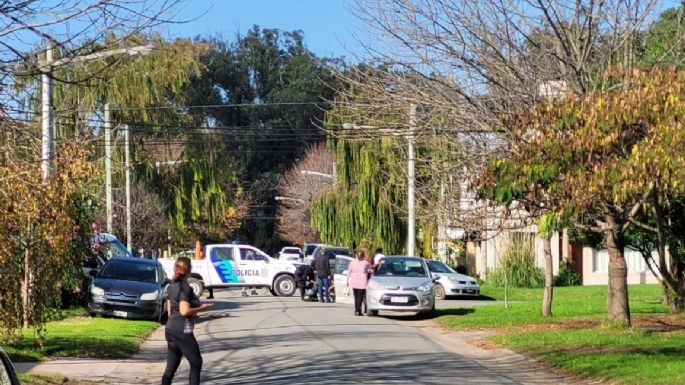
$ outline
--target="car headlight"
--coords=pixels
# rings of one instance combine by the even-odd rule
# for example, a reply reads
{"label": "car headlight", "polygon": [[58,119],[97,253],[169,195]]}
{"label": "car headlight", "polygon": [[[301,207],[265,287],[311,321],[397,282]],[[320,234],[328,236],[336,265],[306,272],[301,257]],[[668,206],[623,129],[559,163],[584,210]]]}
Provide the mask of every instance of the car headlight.
{"label": "car headlight", "polygon": [[373,281],[369,281],[368,284],[367,288],[370,290],[381,290],[384,288],[381,285]]}
{"label": "car headlight", "polygon": [[105,293],[104,289],[95,286],[91,286],[90,293],[95,296],[104,296],[105,294]]}
{"label": "car headlight", "polygon": [[431,290],[432,288],[432,286],[428,284],[427,284],[417,287],[417,291],[423,292],[427,292]]}
{"label": "car headlight", "polygon": [[145,293],[140,296],[140,300],[147,301],[151,300],[155,300],[158,298],[159,292],[157,289],[156,291],[148,293]]}

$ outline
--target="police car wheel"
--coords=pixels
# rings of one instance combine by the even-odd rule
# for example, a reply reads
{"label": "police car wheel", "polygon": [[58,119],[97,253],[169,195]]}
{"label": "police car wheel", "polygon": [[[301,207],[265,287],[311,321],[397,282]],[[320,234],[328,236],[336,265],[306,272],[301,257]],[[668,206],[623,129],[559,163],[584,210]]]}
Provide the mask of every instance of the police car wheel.
{"label": "police car wheel", "polygon": [[290,276],[286,275],[282,275],[275,280],[274,284],[275,290],[278,296],[291,296],[295,293],[296,289],[296,285],[294,279]]}
{"label": "police car wheel", "polygon": [[198,298],[202,295],[204,289],[204,285],[203,282],[195,278],[189,278],[187,281],[189,286],[190,286],[193,291]]}
{"label": "police car wheel", "polygon": [[273,288],[269,288],[269,292],[274,296],[278,296],[278,294]]}

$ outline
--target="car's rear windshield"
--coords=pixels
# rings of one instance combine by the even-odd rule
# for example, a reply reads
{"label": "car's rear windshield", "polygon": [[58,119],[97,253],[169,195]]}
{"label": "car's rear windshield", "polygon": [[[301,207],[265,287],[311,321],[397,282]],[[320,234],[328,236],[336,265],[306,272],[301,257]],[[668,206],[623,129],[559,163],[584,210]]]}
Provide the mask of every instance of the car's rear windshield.
{"label": "car's rear windshield", "polygon": [[312,255],[313,251],[315,250],[318,245],[308,245],[305,247],[304,254],[308,256],[308,255]]}
{"label": "car's rear windshield", "polygon": [[378,268],[374,274],[376,276],[391,276],[414,277],[426,277],[427,273],[422,262],[420,260],[399,258],[386,258],[382,259]]}
{"label": "car's rear windshield", "polygon": [[299,253],[299,249],[297,248],[284,248],[284,253],[290,253],[297,254]]}
{"label": "car's rear windshield", "polygon": [[152,264],[118,261],[109,261],[103,269],[99,276],[99,278],[144,282],[151,283],[158,283],[158,276],[156,266]]}
{"label": "car's rear windshield", "polygon": [[427,261],[428,266],[430,271],[436,273],[457,273],[447,265],[445,263],[438,261]]}

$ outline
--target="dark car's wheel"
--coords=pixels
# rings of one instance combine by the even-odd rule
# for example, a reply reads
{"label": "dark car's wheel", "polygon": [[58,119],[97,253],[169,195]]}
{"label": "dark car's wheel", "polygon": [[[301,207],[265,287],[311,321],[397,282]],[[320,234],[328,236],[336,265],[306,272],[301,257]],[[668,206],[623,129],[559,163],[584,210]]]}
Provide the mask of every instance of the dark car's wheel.
{"label": "dark car's wheel", "polygon": [[189,278],[187,281],[189,286],[190,286],[197,297],[200,298],[202,294],[204,289],[204,285],[203,282],[195,278]]}
{"label": "dark car's wheel", "polygon": [[278,296],[292,296],[296,290],[296,286],[294,278],[288,275],[281,275],[275,280],[273,285],[274,289]]}
{"label": "dark car's wheel", "polygon": [[435,286],[435,299],[438,300],[444,300],[446,297],[446,293],[444,288],[442,284],[437,283]]}

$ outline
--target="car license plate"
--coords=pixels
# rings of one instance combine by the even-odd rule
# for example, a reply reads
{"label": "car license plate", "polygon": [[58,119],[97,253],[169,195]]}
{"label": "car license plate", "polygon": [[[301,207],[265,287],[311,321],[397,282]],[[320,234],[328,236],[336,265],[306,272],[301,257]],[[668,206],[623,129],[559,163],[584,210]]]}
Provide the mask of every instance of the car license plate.
{"label": "car license plate", "polygon": [[391,304],[392,303],[407,303],[409,302],[409,298],[405,296],[402,296],[398,297],[390,297]]}
{"label": "car license plate", "polygon": [[123,311],[113,311],[113,316],[126,318],[128,317],[128,313]]}

